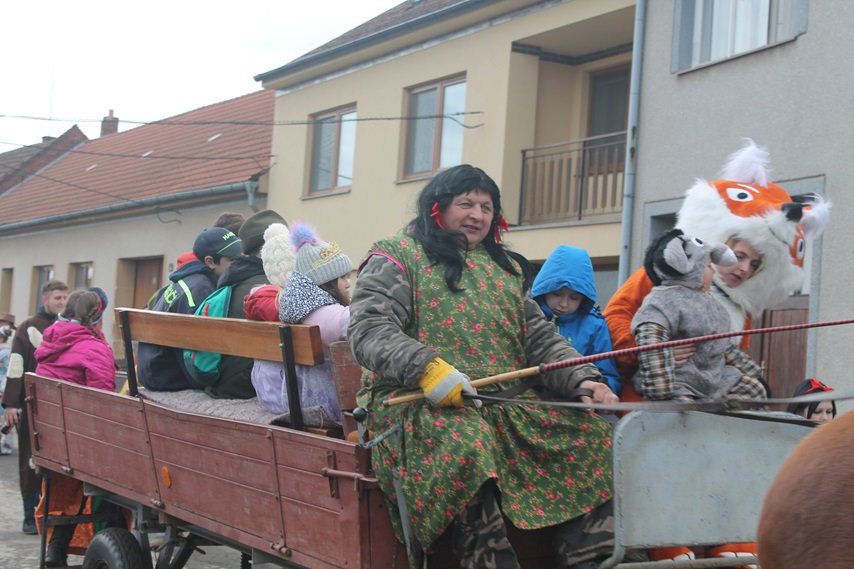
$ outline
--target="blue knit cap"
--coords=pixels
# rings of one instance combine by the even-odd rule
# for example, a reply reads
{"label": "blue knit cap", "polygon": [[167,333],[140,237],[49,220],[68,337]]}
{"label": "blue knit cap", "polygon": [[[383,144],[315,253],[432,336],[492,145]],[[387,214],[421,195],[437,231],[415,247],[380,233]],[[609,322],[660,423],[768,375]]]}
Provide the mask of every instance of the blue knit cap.
{"label": "blue knit cap", "polygon": [[100,303],[99,307],[97,311],[92,317],[91,321],[93,324],[100,321],[108,305],[108,298],[106,292],[102,288],[98,287],[91,287],[86,290],[94,293],[99,297]]}

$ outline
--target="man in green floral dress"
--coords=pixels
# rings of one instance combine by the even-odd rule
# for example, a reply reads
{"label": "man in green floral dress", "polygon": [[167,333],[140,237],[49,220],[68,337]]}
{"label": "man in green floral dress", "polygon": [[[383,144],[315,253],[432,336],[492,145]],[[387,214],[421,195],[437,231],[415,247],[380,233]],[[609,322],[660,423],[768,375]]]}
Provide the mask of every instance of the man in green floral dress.
{"label": "man in green floral dress", "polygon": [[[505,228],[497,185],[482,170],[464,164],[438,173],[419,195],[417,217],[401,232],[374,245],[360,270],[352,301],[348,336],[357,359],[366,369],[358,402],[369,411],[367,426],[375,436],[396,427],[401,429],[373,448],[373,465],[393,512],[405,512],[407,520],[393,515],[398,535],[408,540],[411,561],[417,551],[428,548],[447,528],[452,527],[454,551],[463,568],[518,568],[517,557],[507,538],[502,512],[518,528],[529,529],[557,526],[555,548],[560,567],[593,567],[593,560],[608,556],[613,545],[611,506],[611,429],[606,421],[589,412],[521,404],[472,405],[476,392],[468,380],[579,356],[546,320],[524,287],[521,266],[501,243],[500,229]],[[610,403],[618,401],[594,365],[584,364],[544,374],[543,381],[550,390],[567,396],[579,387],[591,390],[581,400]],[[387,407],[382,402],[398,392],[422,388],[425,400]],[[484,394],[507,390],[520,382],[515,380],[481,389]],[[537,398],[530,390],[517,397]]]}

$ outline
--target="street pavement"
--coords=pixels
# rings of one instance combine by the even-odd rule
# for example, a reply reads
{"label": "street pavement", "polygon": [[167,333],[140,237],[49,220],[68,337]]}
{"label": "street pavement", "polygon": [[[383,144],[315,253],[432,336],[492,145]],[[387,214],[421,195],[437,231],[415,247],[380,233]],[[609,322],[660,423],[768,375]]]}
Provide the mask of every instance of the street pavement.
{"label": "street pavement", "polygon": [[[0,456],[0,569],[38,569],[40,537],[21,533],[23,513],[18,483],[17,448],[15,454]],[[186,567],[190,569],[240,569],[240,553],[232,549],[218,546],[216,547],[205,547],[206,554],[194,553]],[[82,556],[69,556],[70,567],[79,567],[82,563]]]}

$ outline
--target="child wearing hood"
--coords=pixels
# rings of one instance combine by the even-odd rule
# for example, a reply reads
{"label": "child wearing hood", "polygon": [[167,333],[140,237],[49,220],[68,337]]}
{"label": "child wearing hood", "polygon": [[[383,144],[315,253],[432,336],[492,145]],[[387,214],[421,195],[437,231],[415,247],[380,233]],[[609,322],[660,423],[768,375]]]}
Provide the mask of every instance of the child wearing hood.
{"label": "child wearing hood", "polygon": [[[559,245],[545,262],[533,282],[531,293],[549,321],[553,322],[558,330],[580,354],[587,356],[612,351],[612,342],[607,324],[596,305],[596,293],[591,260],[586,250],[565,245]],[[612,358],[595,362],[613,392],[619,395],[624,385]]]}
{"label": "child wearing hood", "polygon": [[[54,323],[45,330],[42,341],[35,351],[37,374],[86,386],[115,392],[115,380],[116,370],[113,352],[100,328],[100,322],[108,302],[106,293],[97,286],[86,290],[78,290],[69,295],[63,311]],[[50,514],[72,516],[88,512],[91,507],[84,496],[82,482],[56,473],[51,479]],[[63,524],[48,528],[50,536],[45,556],[45,567],[66,567],[68,550],[78,524]],[[40,504],[39,509],[45,508],[45,504]]]}
{"label": "child wearing hood", "polygon": [[37,366],[35,372],[40,375],[106,390],[114,391],[116,370],[113,352],[98,325],[107,304],[107,296],[102,289],[95,287],[90,289],[75,291],[67,299],[64,311],[59,315],[56,322],[46,329],[41,343],[35,351]]}

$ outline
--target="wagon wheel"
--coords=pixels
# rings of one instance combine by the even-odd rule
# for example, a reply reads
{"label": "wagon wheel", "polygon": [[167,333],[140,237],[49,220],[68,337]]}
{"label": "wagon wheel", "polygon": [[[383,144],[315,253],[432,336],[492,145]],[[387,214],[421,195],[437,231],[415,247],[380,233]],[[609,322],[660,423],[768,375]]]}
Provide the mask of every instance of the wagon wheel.
{"label": "wagon wheel", "polygon": [[144,556],[138,543],[131,533],[123,528],[108,528],[99,532],[93,537],[84,557],[82,569],[135,569],[146,566]]}

